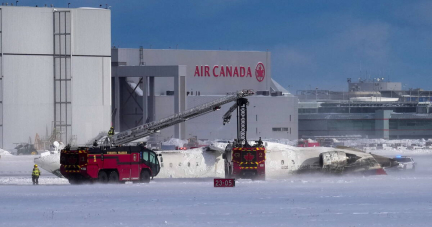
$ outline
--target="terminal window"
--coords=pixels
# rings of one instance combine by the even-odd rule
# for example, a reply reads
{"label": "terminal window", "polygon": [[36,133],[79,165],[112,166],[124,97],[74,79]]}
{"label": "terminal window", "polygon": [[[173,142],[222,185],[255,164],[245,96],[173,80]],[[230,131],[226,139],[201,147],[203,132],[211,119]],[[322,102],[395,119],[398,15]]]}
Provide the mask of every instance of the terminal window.
{"label": "terminal window", "polygon": [[428,130],[432,129],[432,121],[431,121],[428,119],[390,119],[389,122],[389,127],[390,129],[401,130],[407,129],[420,130]]}
{"label": "terminal window", "polygon": [[327,123],[327,129],[330,130],[337,130],[335,131],[344,130],[373,130],[375,127],[375,121],[373,120],[328,120]]}
{"label": "terminal window", "polygon": [[287,127],[276,127],[271,129],[273,130],[271,131],[281,132],[279,131],[284,131],[288,132],[289,130],[289,128]]}

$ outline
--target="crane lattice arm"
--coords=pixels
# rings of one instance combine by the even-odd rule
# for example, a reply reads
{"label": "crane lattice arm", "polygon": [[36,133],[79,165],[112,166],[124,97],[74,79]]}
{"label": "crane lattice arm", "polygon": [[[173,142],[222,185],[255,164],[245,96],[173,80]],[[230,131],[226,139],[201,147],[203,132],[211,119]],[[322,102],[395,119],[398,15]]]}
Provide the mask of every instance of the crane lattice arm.
{"label": "crane lattice arm", "polygon": [[253,90],[243,90],[235,93],[196,107],[160,120],[147,123],[133,128],[119,133],[113,136],[112,145],[121,145],[150,135],[155,133],[160,130],[191,119],[208,113],[219,109],[223,105],[254,94]]}
{"label": "crane lattice arm", "polygon": [[233,104],[230,108],[223,116],[223,124],[229,123],[233,112],[237,109],[237,141],[235,145],[236,146],[249,146],[247,142],[247,106],[249,103],[247,99],[242,97],[242,98],[237,99],[235,104]]}

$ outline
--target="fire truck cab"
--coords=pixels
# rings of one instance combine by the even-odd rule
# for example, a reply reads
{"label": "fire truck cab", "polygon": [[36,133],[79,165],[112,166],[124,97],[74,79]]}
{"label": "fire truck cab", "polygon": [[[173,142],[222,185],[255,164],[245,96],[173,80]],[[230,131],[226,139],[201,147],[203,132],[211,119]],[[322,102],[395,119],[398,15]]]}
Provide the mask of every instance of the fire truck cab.
{"label": "fire truck cab", "polygon": [[123,183],[128,181],[148,183],[151,177],[155,176],[160,172],[160,167],[158,157],[156,153],[142,145],[136,146],[127,146],[109,147],[111,146],[66,148],[61,151],[60,162],[61,165],[60,170],[62,175],[69,180],[70,184],[77,184],[85,182],[116,183]]}

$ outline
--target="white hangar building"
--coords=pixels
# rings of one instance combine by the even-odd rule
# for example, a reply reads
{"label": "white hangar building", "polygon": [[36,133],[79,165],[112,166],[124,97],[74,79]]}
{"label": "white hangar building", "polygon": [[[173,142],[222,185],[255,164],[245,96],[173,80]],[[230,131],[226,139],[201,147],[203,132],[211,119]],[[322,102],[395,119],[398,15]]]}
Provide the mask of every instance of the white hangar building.
{"label": "white hangar building", "polygon": [[31,142],[43,145],[54,139],[68,143],[83,144],[102,131],[107,131],[111,123],[111,14],[110,10],[102,9],[80,8],[74,9],[68,8],[0,6],[0,147],[7,149],[12,149],[17,145],[13,143]]}
{"label": "white hangar building", "polygon": [[[248,107],[248,131],[247,138],[251,140],[260,138],[289,139],[298,139],[298,99],[292,95],[271,78],[271,58],[269,52],[244,51],[216,51],[161,49],[124,49],[112,48],[113,120],[116,131],[122,131],[147,122],[163,118],[204,103],[209,102],[233,92],[244,89],[253,89],[257,94],[248,98],[250,103]],[[226,104],[218,111],[192,119],[179,125],[162,130],[156,136],[158,140],[163,141],[172,137],[184,139],[196,136],[200,139],[235,139],[237,134],[235,112],[229,125],[222,126],[222,116],[232,104]]]}

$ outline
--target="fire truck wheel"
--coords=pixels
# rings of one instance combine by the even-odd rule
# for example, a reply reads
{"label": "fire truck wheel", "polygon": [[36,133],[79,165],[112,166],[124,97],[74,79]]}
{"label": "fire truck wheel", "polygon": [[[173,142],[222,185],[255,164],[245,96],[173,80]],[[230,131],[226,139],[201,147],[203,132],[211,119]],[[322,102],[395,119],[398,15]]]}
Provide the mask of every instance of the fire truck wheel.
{"label": "fire truck wheel", "polygon": [[115,171],[111,171],[109,175],[109,183],[114,184],[120,183],[119,182],[119,176],[117,172]]}
{"label": "fire truck wheel", "polygon": [[106,172],[104,171],[99,171],[98,180],[100,183],[104,183],[104,184],[108,182],[108,177]]}
{"label": "fire truck wheel", "polygon": [[149,183],[150,181],[150,174],[147,170],[143,170],[141,173],[140,181],[143,183]]}
{"label": "fire truck wheel", "polygon": [[69,183],[73,185],[78,184],[79,184],[79,181],[75,179],[68,179]]}

